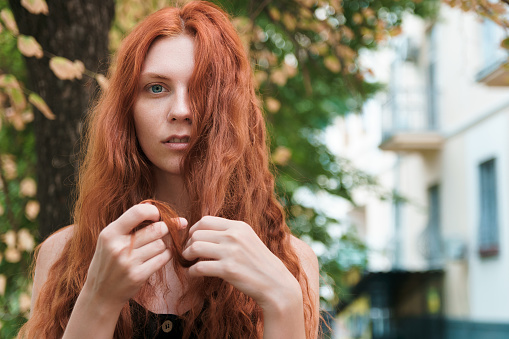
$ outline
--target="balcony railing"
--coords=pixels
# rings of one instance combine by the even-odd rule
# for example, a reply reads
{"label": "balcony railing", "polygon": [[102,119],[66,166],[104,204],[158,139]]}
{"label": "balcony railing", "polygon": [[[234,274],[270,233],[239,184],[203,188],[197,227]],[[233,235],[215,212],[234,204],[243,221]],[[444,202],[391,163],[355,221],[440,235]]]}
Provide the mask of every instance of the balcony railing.
{"label": "balcony railing", "polygon": [[443,142],[443,138],[438,132],[438,126],[436,114],[436,110],[435,95],[423,89],[401,89],[391,91],[382,111],[382,142],[379,147],[384,150],[399,151],[414,151],[437,150],[441,148]]}

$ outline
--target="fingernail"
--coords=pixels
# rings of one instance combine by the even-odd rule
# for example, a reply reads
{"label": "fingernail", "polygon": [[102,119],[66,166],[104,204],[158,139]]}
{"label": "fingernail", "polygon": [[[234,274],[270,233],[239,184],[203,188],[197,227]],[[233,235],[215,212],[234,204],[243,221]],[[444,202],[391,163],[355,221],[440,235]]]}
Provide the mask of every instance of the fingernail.
{"label": "fingernail", "polygon": [[179,218],[180,224],[180,225],[183,229],[184,228],[188,225],[188,223],[187,219],[181,217]]}

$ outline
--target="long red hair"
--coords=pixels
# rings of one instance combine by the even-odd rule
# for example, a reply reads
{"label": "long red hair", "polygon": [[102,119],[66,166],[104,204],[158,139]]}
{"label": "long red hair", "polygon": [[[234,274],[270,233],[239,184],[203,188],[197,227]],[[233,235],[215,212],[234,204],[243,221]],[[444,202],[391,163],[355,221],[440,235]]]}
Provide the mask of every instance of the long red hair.
{"label": "long red hair", "polygon": [[[142,65],[152,42],[159,37],[189,34],[195,40],[195,67],[189,87],[190,103],[193,116],[191,143],[181,167],[192,206],[185,216],[191,225],[207,214],[247,222],[270,250],[281,259],[288,269],[299,281],[303,291],[307,338],[315,337],[316,327],[309,287],[298,258],[290,242],[290,234],[283,211],[274,194],[274,178],[269,169],[265,124],[255,91],[252,70],[245,50],[227,14],[214,5],[206,2],[191,2],[180,8],[165,8],[149,16],[125,38],[118,52],[116,61],[110,73],[110,84],[89,116],[86,137],[87,149],[80,170],[77,199],[74,214],[74,234],[51,269],[46,283],[41,290],[32,316],[19,334],[23,337],[60,337],[63,333],[75,302],[85,282],[87,273],[100,231],[132,206],[154,196],[151,166],[137,142],[132,112]],[[258,338],[262,336],[263,324],[261,309],[251,298],[240,292],[228,283],[218,278],[206,278],[189,281],[191,291],[199,291],[204,307],[198,305],[185,315],[185,337],[195,334],[200,338]],[[127,303],[121,313],[115,332],[115,338],[129,338],[133,333],[130,309]]]}

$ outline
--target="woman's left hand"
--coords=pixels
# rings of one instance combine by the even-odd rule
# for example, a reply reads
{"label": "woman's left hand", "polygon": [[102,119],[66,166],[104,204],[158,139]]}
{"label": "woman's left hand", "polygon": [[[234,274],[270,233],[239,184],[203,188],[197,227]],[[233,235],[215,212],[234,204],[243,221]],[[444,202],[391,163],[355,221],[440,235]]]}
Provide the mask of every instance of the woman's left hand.
{"label": "woman's left hand", "polygon": [[253,298],[265,312],[271,313],[282,306],[294,307],[299,305],[302,311],[302,292],[298,281],[289,271],[280,259],[269,250],[250,226],[244,222],[225,219],[219,217],[205,216],[190,228],[189,240],[184,249],[183,255],[187,260],[204,259],[197,262],[189,268],[189,275],[194,276],[210,276],[222,278],[247,295]]}

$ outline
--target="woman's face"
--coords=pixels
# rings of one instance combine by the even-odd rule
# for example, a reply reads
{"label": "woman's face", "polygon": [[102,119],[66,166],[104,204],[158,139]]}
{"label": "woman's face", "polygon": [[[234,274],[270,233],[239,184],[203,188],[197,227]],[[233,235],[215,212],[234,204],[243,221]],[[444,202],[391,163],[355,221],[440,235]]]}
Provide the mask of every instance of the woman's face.
{"label": "woman's face", "polygon": [[159,173],[180,174],[180,163],[184,152],[188,146],[191,132],[191,115],[189,104],[188,84],[194,69],[194,43],[192,37],[184,34],[174,37],[165,37],[155,40],[149,50],[141,70],[138,92],[134,107],[134,119],[137,138],[143,151]]}

